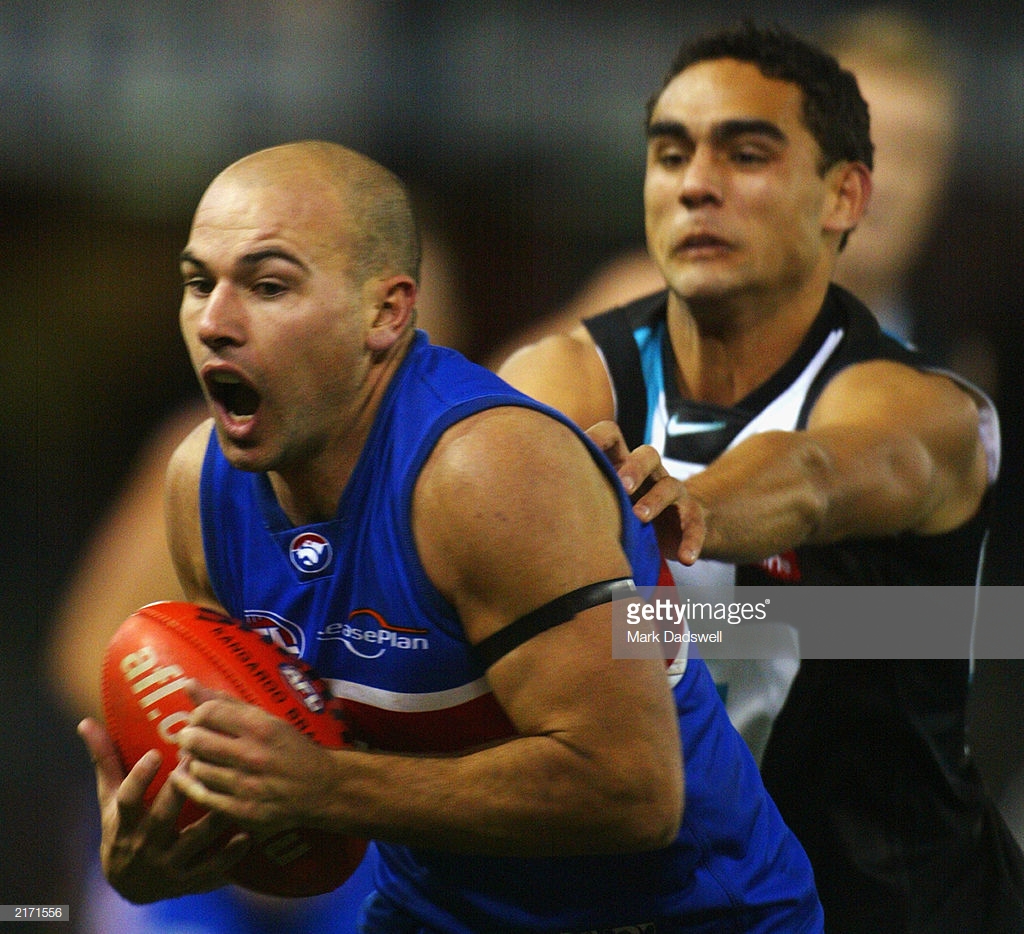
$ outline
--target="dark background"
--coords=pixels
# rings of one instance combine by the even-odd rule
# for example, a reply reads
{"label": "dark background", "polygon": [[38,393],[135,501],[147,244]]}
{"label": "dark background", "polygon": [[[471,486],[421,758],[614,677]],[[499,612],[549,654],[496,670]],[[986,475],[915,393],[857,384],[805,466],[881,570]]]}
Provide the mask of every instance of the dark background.
{"label": "dark background", "polygon": [[[5,273],[0,292],[0,507],[6,545],[0,565],[0,903],[73,903],[79,815],[91,806],[93,780],[70,716],[58,709],[39,673],[49,620],[68,571],[148,432],[195,390],[175,322],[179,291],[176,262],[196,199],[218,169],[252,149],[295,138],[326,137],[358,148],[393,169],[411,185],[429,222],[448,239],[469,327],[463,349],[480,359],[517,329],[559,307],[598,264],[642,238],[643,108],[683,38],[749,14],[816,36],[833,16],[864,3],[715,3],[702,12],[683,2],[361,2],[280,0],[168,2],[0,0],[0,255]],[[916,280],[939,328],[979,330],[1000,349],[996,395],[1004,418],[1006,493],[991,581],[1021,583],[1021,372],[1024,161],[1024,18],[1018,2],[986,4],[980,13],[950,1],[912,3],[957,50],[965,105],[957,185]],[[1013,664],[980,668],[977,744],[996,792],[1019,756],[1020,742],[993,713],[1015,699],[1020,671]]]}

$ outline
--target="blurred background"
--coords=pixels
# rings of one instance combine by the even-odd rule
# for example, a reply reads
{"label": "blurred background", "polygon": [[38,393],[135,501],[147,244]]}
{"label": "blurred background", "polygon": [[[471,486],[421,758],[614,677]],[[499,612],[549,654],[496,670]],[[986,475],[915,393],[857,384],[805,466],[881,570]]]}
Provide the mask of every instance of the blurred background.
{"label": "blurred background", "polygon": [[[7,271],[0,293],[0,514],[7,538],[0,574],[0,903],[71,903],[74,916],[77,866],[94,818],[91,770],[73,728],[77,715],[59,701],[44,662],[55,609],[74,565],[153,430],[196,393],[177,329],[178,257],[197,197],[222,166],[256,148],[296,138],[327,137],[368,153],[411,184],[427,236],[432,307],[424,320],[436,337],[485,362],[520,333],[561,311],[600,267],[642,243],[643,108],[684,38],[748,15],[821,38],[835,15],[870,5],[844,1],[715,4],[465,0],[372,3],[337,0],[89,0],[0,0],[0,256]],[[1005,444],[1003,506],[989,583],[1022,583],[1022,338],[1024,334],[1024,15],[1017,0],[968,7],[957,0],[907,3],[942,39],[959,98],[953,170],[938,219],[914,264],[912,283],[936,347],[957,347],[956,361],[994,395],[1003,413]],[[1010,779],[1022,742],[1004,732],[998,713],[1019,688],[1019,669],[1010,664],[979,680],[976,744],[996,793]]]}

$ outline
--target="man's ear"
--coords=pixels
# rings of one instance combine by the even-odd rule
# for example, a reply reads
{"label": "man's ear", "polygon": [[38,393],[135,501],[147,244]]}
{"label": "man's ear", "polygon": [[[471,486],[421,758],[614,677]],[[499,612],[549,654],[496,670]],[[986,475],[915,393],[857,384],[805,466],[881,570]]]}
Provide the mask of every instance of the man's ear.
{"label": "man's ear", "polygon": [[842,235],[847,234],[857,226],[866,211],[872,191],[872,180],[870,170],[861,162],[842,162],[829,169],[829,196],[823,220],[823,227],[825,231]]}
{"label": "man's ear", "polygon": [[376,282],[375,306],[376,314],[367,335],[367,348],[373,352],[387,351],[413,323],[417,289],[416,281],[407,275],[395,275]]}

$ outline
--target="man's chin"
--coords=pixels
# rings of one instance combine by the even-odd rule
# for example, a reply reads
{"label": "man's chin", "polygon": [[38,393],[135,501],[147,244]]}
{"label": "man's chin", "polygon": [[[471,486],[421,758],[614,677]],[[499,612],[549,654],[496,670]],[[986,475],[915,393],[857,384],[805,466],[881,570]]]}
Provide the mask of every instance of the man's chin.
{"label": "man's chin", "polygon": [[256,440],[250,436],[239,437],[227,431],[218,423],[217,428],[218,441],[222,452],[229,463],[236,469],[253,472],[264,472],[271,468],[269,464],[270,460],[265,451],[261,450]]}
{"label": "man's chin", "polygon": [[714,304],[726,301],[738,293],[735,283],[724,277],[704,275],[698,276],[692,275],[675,277],[674,281],[670,280],[669,287],[682,302],[690,306],[706,304]]}

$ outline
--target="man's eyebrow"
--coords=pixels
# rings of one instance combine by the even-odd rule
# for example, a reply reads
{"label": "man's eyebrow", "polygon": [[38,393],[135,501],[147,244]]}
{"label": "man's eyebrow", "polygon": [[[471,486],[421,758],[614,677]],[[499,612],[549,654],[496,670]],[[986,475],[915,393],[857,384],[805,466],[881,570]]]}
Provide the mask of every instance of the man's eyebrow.
{"label": "man's eyebrow", "polygon": [[[723,143],[741,136],[750,135],[766,137],[779,142],[786,142],[787,136],[775,122],[757,118],[732,118],[713,125],[711,131],[712,140],[717,143]],[[667,120],[660,120],[648,124],[646,135],[649,140],[658,137],[669,137],[684,141],[692,140],[692,135],[685,125],[677,121]]]}
{"label": "man's eyebrow", "polygon": [[[300,259],[290,252],[277,248],[267,248],[248,253],[239,258],[238,263],[245,266],[255,266],[268,259],[280,259],[296,266],[307,272],[307,266]],[[180,265],[189,264],[201,268],[206,268],[206,264],[192,253],[191,249],[185,248],[181,253],[179,259]]]}
{"label": "man's eyebrow", "polygon": [[200,260],[187,248],[184,248],[179,255],[179,265],[185,265],[187,264],[201,268],[205,268],[205,264]]}
{"label": "man's eyebrow", "polygon": [[306,272],[308,266],[292,253],[280,248],[270,247],[245,254],[238,260],[241,265],[255,266],[266,260],[279,259],[296,266]]}
{"label": "man's eyebrow", "polygon": [[716,140],[725,141],[746,135],[767,137],[778,142],[786,142],[787,136],[775,122],[757,118],[737,118],[723,121],[712,129],[712,135]]}
{"label": "man's eyebrow", "polygon": [[677,139],[683,141],[690,139],[690,134],[685,125],[677,121],[659,120],[648,124],[646,131],[646,135],[649,140],[658,137],[668,137]]}

